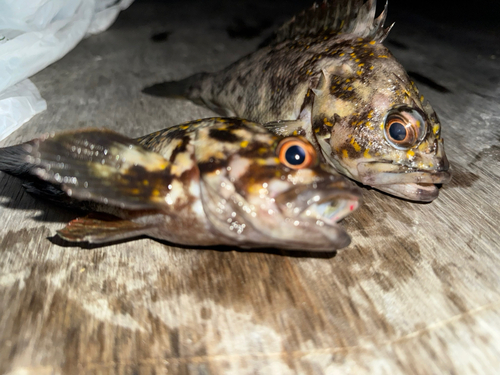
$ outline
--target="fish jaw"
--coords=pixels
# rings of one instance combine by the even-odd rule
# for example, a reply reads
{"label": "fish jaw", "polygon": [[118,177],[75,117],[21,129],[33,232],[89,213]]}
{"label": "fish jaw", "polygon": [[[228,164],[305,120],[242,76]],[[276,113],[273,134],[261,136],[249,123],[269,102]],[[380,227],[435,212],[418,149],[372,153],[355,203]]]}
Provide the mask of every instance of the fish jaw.
{"label": "fish jaw", "polygon": [[[323,182],[310,186],[298,185],[275,195],[245,197],[232,189],[222,191],[215,189],[209,184],[202,184],[202,194],[203,206],[209,222],[217,233],[220,241],[228,245],[235,245],[243,248],[248,247],[272,247],[293,250],[301,250],[326,252],[340,249],[350,245],[350,237],[346,232],[337,222],[358,208],[361,203],[359,189],[355,187],[347,188],[335,181],[330,183]],[[338,175],[336,179],[344,179]]]}
{"label": "fish jaw", "polygon": [[413,201],[430,202],[437,198],[439,194],[439,188],[435,185],[445,184],[451,181],[451,173],[448,169],[449,163],[441,171],[429,171],[409,168],[402,165],[393,164],[390,162],[366,162],[364,163],[359,163],[357,167],[359,179],[363,184],[371,186],[377,189],[395,196]]}

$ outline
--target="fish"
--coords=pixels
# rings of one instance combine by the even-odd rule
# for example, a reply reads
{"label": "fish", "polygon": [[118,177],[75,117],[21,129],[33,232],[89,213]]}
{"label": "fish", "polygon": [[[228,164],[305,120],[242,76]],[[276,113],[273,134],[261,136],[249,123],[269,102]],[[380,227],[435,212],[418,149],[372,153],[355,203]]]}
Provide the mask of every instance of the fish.
{"label": "fish", "polygon": [[[439,196],[439,186],[451,180],[450,164],[445,153],[440,120],[429,102],[421,95],[403,67],[382,43],[393,26],[384,27],[388,5],[376,18],[376,0],[325,0],[293,18],[278,29],[272,42],[216,73],[198,73],[179,81],[163,82],[144,88],[143,93],[156,96],[186,98],[226,116],[237,116],[262,123],[276,135],[303,135],[315,146],[323,163],[328,164],[350,179],[397,197],[418,202],[431,202]],[[312,116],[302,116],[305,107]]]}
{"label": "fish", "polygon": [[47,134],[28,142],[0,149],[0,170],[25,181],[24,187],[30,193],[70,207],[88,210],[91,214],[74,220],[57,232],[59,237],[73,243],[101,244],[144,236],[188,246],[203,246],[224,245],[242,248],[271,248],[328,252],[348,246],[350,237],[338,222],[361,205],[361,194],[358,188],[342,176],[321,164],[313,146],[303,137],[279,137],[257,123],[237,118],[208,118],[173,126],[136,139],[105,129],[92,129]]}

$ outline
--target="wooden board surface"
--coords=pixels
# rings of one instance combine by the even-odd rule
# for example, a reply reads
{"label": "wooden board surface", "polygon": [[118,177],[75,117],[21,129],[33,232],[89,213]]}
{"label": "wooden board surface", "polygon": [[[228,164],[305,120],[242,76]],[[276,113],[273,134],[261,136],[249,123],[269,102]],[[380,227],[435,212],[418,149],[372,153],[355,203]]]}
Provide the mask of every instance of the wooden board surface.
{"label": "wooden board surface", "polygon": [[[500,367],[500,231],[500,40],[497,33],[454,28],[403,13],[386,44],[416,78],[424,95],[431,100],[442,121],[447,154],[453,169],[453,180],[432,204],[415,204],[392,198],[373,190],[364,190],[365,204],[343,223],[354,240],[347,249],[327,255],[221,249],[194,250],[175,247],[146,238],[92,249],[63,246],[53,235],[76,214],[37,200],[25,193],[16,179],[0,174],[0,323],[0,374],[384,374],[413,373],[495,374]],[[86,127],[106,127],[134,137],[183,121],[214,115],[210,111],[185,101],[155,99],[139,93],[144,86],[166,79],[178,79],[198,71],[219,69],[255,48],[262,38],[230,38],[226,29],[242,26],[236,17],[246,17],[261,28],[267,19],[282,20],[296,9],[279,2],[273,5],[243,2],[237,8],[224,0],[212,6],[204,2],[135,2],[106,33],[86,39],[64,58],[33,77],[49,108],[0,144],[9,145],[32,139],[43,132]],[[149,37],[160,34],[156,43]]]}

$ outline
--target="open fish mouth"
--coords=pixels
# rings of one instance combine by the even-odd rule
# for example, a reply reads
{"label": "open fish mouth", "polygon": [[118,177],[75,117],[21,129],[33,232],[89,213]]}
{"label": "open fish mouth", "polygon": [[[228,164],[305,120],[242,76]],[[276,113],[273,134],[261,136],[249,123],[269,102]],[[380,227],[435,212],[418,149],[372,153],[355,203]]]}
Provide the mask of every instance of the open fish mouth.
{"label": "open fish mouth", "polygon": [[348,187],[344,186],[340,187],[338,184],[322,184],[323,186],[318,185],[314,188],[304,186],[293,188],[279,195],[276,199],[278,206],[285,217],[296,218],[310,221],[314,221],[319,225],[333,225],[358,208],[361,204],[361,197],[360,190],[354,186]]}
{"label": "open fish mouth", "polygon": [[317,249],[340,249],[348,246],[351,240],[343,227],[336,223],[358,208],[361,203],[361,197],[360,190],[353,186],[345,186],[347,182],[340,185],[338,182],[333,184],[322,184],[322,186],[301,186],[292,188],[276,197],[275,201],[285,220],[293,222],[297,229],[304,228],[303,240],[308,247],[317,247]]}
{"label": "open fish mouth", "polygon": [[426,202],[432,202],[439,194],[439,185],[448,183],[452,178],[450,170],[438,170],[434,171],[422,170],[411,168],[401,165],[393,164],[389,162],[375,162],[373,163],[359,163],[358,170],[360,180],[363,184],[371,186],[377,189],[398,197],[415,201]]}

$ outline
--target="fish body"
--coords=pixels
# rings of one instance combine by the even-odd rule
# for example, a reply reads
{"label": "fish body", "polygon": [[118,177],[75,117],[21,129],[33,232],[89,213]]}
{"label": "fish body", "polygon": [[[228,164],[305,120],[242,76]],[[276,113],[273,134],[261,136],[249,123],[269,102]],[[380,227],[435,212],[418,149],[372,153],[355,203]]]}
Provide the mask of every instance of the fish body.
{"label": "fish body", "polygon": [[[302,134],[315,146],[324,162],[329,164],[348,177],[394,195],[416,201],[431,201],[439,195],[435,184],[447,183],[451,177],[441,134],[441,125],[432,107],[426,103],[404,69],[382,43],[390,28],[383,27],[386,11],[375,19],[375,1],[349,0],[337,0],[322,3],[299,15],[280,28],[273,43],[241,59],[219,72],[197,74],[182,81],[160,83],[144,90],[148,94],[170,96],[181,95],[226,115],[243,117],[266,124],[267,128],[279,135]],[[306,109],[311,116],[301,114]]]}
{"label": "fish body", "polygon": [[65,198],[67,204],[83,205],[88,209],[108,215],[92,215],[72,221],[58,233],[64,239],[75,242],[101,243],[143,235],[190,246],[232,245],[242,247],[267,247],[321,251],[329,251],[348,246],[350,238],[337,222],[358,207],[360,195],[343,177],[326,169],[320,164],[315,150],[308,141],[300,137],[279,137],[269,132],[260,124],[238,119],[212,118],[179,125],[136,139],[131,139],[110,131],[92,129],[48,135],[20,145],[0,149],[0,170],[30,180],[28,188],[31,192]]}

